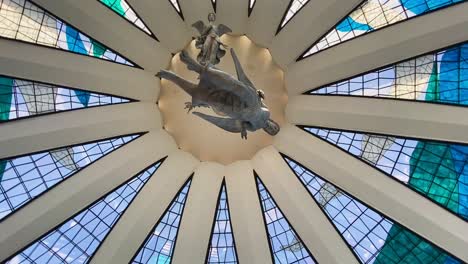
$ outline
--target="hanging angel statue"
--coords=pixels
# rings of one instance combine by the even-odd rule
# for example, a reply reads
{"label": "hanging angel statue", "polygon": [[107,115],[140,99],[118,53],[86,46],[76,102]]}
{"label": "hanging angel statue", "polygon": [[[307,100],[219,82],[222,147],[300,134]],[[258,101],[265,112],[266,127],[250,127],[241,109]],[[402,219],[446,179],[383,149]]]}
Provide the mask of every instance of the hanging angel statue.
{"label": "hanging angel statue", "polygon": [[216,20],[216,16],[214,13],[210,13],[208,16],[209,25],[205,25],[203,21],[200,20],[191,25],[198,30],[200,34],[196,39],[196,43],[195,45],[197,49],[200,49],[200,53],[197,57],[197,61],[203,66],[208,65],[215,65],[219,63],[221,58],[225,55],[227,46],[221,42],[220,37],[223,35],[232,31],[230,28],[223,24],[215,25],[214,22]]}
{"label": "hanging angel statue", "polygon": [[213,116],[198,112],[192,112],[197,116],[229,132],[241,134],[241,138],[247,139],[247,131],[255,131],[261,129],[273,136],[279,132],[280,126],[270,118],[270,112],[264,101],[265,95],[263,91],[256,89],[245,73],[233,49],[231,49],[231,53],[237,73],[237,78],[214,67],[207,67],[203,66],[190,57],[186,51],[182,51],[180,55],[181,60],[190,70],[199,74],[199,80],[198,84],[186,80],[174,73],[166,70],[162,70],[155,76],[171,81],[177,85],[192,97],[192,101],[185,103],[190,112],[194,107],[210,107],[214,112],[223,117]]}

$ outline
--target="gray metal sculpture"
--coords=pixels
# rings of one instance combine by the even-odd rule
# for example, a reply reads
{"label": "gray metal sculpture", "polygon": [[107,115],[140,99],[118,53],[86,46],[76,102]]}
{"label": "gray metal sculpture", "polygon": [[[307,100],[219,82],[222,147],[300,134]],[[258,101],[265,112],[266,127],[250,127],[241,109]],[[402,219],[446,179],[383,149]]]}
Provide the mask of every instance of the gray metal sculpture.
{"label": "gray metal sculpture", "polygon": [[207,64],[215,65],[219,63],[221,58],[225,55],[226,51],[222,48],[228,47],[222,43],[220,39],[221,36],[232,31],[230,28],[222,24],[217,25],[213,24],[216,19],[216,15],[214,13],[210,13],[208,16],[209,25],[205,25],[203,21],[200,20],[191,25],[198,30],[200,34],[196,39],[195,47],[201,51],[197,57],[197,61],[202,65],[209,65]]}
{"label": "gray metal sculpture", "polygon": [[279,125],[270,118],[270,112],[264,102],[264,94],[262,90],[257,90],[253,84],[248,78],[244,72],[240,63],[233,49],[231,49],[231,53],[235,66],[237,74],[237,78],[214,67],[201,65],[194,60],[184,51],[181,52],[180,57],[181,61],[187,65],[188,69],[197,72],[200,80],[198,84],[192,83],[170,71],[162,70],[155,76],[166,79],[176,84],[192,97],[192,102],[186,102],[186,107],[189,113],[194,107],[211,107],[216,114],[227,117],[220,117],[207,115],[199,112],[192,113],[211,123],[227,131],[234,133],[241,133],[241,138],[247,139],[247,131],[255,131],[261,129],[271,135],[276,135],[280,129]]}

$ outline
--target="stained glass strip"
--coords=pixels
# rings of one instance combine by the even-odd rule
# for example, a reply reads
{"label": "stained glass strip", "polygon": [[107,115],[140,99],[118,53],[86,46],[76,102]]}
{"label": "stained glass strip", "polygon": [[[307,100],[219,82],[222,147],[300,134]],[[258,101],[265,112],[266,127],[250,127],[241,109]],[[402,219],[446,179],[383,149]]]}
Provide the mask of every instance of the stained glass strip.
{"label": "stained glass strip", "polygon": [[183,20],[183,14],[179,4],[178,0],[169,0],[169,1],[174,8],[181,17]]}
{"label": "stained glass strip", "polygon": [[43,83],[0,76],[0,121],[7,121],[25,117],[38,115],[47,113],[56,112],[79,109],[96,106],[124,103],[130,102],[128,99],[107,95],[89,92],[76,89],[72,89]]}
{"label": "stained glass strip", "polygon": [[282,22],[281,20],[280,26],[278,31],[282,29],[300,10],[301,8],[307,4],[310,0],[291,0],[291,2],[284,16]]}
{"label": "stained glass strip", "polygon": [[126,0],[96,0],[99,1],[127,20],[146,33],[151,36],[153,35],[149,29],[148,29],[144,23],[138,16],[135,12],[127,2]]}
{"label": "stained glass strip", "polygon": [[211,235],[211,242],[208,251],[207,259],[207,263],[220,264],[234,264],[238,263],[236,250],[230,217],[229,210],[226,187],[223,181],[223,184],[218,202],[218,208],[217,206],[216,216]]}
{"label": "stained glass strip", "polygon": [[149,179],[154,173],[162,162],[158,162],[136,176],[135,176],[101,199],[97,201],[66,222],[43,237],[9,260],[8,264],[19,263],[88,263],[98,248],[133,200]]}
{"label": "stained glass strip", "polygon": [[435,246],[423,238],[364,204],[360,201],[346,193],[334,185],[299,164],[291,159],[284,157],[285,160],[324,212],[329,219],[339,232],[346,243],[350,246],[361,263],[392,263],[396,264],[403,263],[436,264],[453,264],[462,262],[453,257],[443,250]]}
{"label": "stained glass strip", "polygon": [[186,200],[191,184],[191,177],[185,184],[173,201],[168,209],[150,234],[134,258],[132,263],[145,264],[167,264],[171,263],[171,258],[172,258],[177,236],[178,231]]}
{"label": "stained glass strip", "polygon": [[216,0],[211,0],[212,5],[213,7],[213,9],[216,13]]}
{"label": "stained glass strip", "polygon": [[256,2],[256,0],[248,0],[248,16],[250,16],[252,12]]}
{"label": "stained glass strip", "polygon": [[426,140],[408,139],[408,138],[334,130],[305,127],[304,130],[323,139],[375,167],[419,193],[464,219],[468,221],[468,145],[441,142]]}
{"label": "stained glass strip", "polygon": [[468,105],[468,43],[463,43],[437,52],[401,62],[390,66],[343,81],[322,87],[307,93],[311,94],[323,94],[377,97],[412,100],[451,104]]}
{"label": "stained glass strip", "polygon": [[455,4],[467,0],[367,0],[361,4],[321,39],[312,46],[302,57],[303,58],[330,47],[340,44],[340,43],[357,37],[366,33],[371,32],[398,22]]}
{"label": "stained glass strip", "polygon": [[256,0],[249,0],[249,9],[253,9],[253,8],[255,4]]}
{"label": "stained glass strip", "polygon": [[263,184],[258,176],[256,178],[258,192],[268,235],[270,244],[270,248],[274,257],[274,264],[287,264],[298,263],[311,264],[316,263],[308,249],[304,246],[302,241],[282,213],[279,207],[278,207],[268,191]]}
{"label": "stained glass strip", "polygon": [[40,45],[56,48],[103,59],[127,65],[134,66],[133,64],[111,50],[65,23],[28,0],[2,0],[0,3],[0,37],[10,38]]}
{"label": "stained glass strip", "polygon": [[79,171],[97,160],[140,136],[141,135],[130,135],[89,143],[41,152],[36,154],[27,155],[9,159],[0,160],[0,164],[4,166],[3,172],[0,176],[0,220],[6,217],[46,191],[68,178],[74,175]]}

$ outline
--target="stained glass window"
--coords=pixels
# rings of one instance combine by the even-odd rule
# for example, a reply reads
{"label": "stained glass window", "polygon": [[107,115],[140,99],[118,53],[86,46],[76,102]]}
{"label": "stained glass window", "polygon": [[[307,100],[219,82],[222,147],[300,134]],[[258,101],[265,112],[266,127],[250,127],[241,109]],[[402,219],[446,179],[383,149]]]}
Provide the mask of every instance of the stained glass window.
{"label": "stained glass window", "polygon": [[179,4],[178,0],[169,0],[169,1],[174,8],[183,20],[183,14]]}
{"label": "stained glass window", "polygon": [[289,5],[283,18],[278,29],[278,33],[303,7],[304,6],[311,0],[291,0],[290,5]]}
{"label": "stained glass window", "polygon": [[230,218],[228,202],[226,188],[225,183],[223,182],[217,208],[216,215],[211,236],[211,240],[207,256],[207,263],[220,264],[237,264],[237,256],[232,229]]}
{"label": "stained glass window", "polygon": [[256,1],[257,0],[249,0],[249,8],[252,9]]}
{"label": "stained glass window", "polygon": [[361,263],[392,263],[397,264],[402,263],[439,264],[453,264],[462,262],[451,256],[446,252],[392,220],[384,216],[343,191],[336,186],[329,182],[292,160],[285,157],[285,160],[317,203],[348,245],[350,246]]}
{"label": "stained glass window", "polygon": [[257,0],[247,0],[249,1],[248,5],[249,3],[248,10],[248,15],[250,16],[251,13],[255,5],[256,1]]}
{"label": "stained glass window", "polygon": [[134,66],[133,64],[93,39],[78,31],[73,27],[65,23],[28,0],[4,0],[0,2],[0,36],[7,38],[14,39],[45,46],[52,47],[99,58],[127,65]]}
{"label": "stained glass window", "polygon": [[441,142],[426,140],[408,139],[408,138],[334,130],[305,127],[304,130],[323,139],[375,167],[414,190],[464,219],[468,220],[468,145]]}
{"label": "stained glass window", "polygon": [[149,29],[148,29],[144,23],[138,16],[135,12],[127,2],[126,0],[97,0],[99,1],[127,20],[146,33],[151,36],[153,35]]}
{"label": "stained glass window", "polygon": [[163,216],[152,231],[134,258],[132,263],[137,264],[167,264],[171,263],[171,258],[172,258],[177,236],[178,231],[186,200],[191,184],[191,177],[184,185],[166,211]]}
{"label": "stained glass window", "polygon": [[213,9],[216,13],[216,0],[211,0],[212,5],[213,7]]}
{"label": "stained glass window", "polygon": [[29,155],[0,160],[0,220],[9,215],[57,184],[74,175],[79,171],[95,161],[140,136],[141,135],[131,135],[103,140],[95,142],[60,148]]}
{"label": "stained glass window", "polygon": [[131,102],[129,99],[89,92],[81,90],[66,88],[54,85],[0,76],[0,121],[6,121],[24,117],[33,116],[47,113],[78,109],[89,107]]}
{"label": "stained glass window", "polygon": [[63,224],[43,237],[9,260],[8,264],[19,263],[88,263],[98,248],[133,200],[148,180],[155,172],[161,163],[158,162],[123,184],[117,189],[91,205]]}
{"label": "stained glass window", "polygon": [[382,97],[389,98],[413,100],[441,103],[468,105],[468,43],[464,43],[443,50],[388,66],[381,69],[329,85],[307,92],[310,94],[322,94],[345,95]]}
{"label": "stained glass window", "polygon": [[270,246],[274,259],[274,264],[287,264],[298,263],[311,264],[316,263],[310,252],[304,245],[302,241],[284,216],[266,188],[264,186],[259,177],[256,175],[257,188],[263,213],[265,223],[267,227],[267,233],[269,238]]}
{"label": "stained glass window", "polygon": [[321,39],[312,46],[305,54],[300,57],[304,58],[317,52],[339,44],[344,41],[349,40],[364,34],[410,18],[414,17],[467,0],[367,0],[362,3]]}

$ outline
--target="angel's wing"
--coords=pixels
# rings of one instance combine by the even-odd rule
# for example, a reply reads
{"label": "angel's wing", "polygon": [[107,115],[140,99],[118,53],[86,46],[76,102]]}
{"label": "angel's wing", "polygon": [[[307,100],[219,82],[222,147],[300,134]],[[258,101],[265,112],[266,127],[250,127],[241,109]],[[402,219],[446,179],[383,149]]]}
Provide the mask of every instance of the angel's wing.
{"label": "angel's wing", "polygon": [[206,27],[203,21],[201,20],[198,21],[192,24],[192,28],[193,27],[198,30],[200,34],[203,34],[206,28]]}
{"label": "angel's wing", "polygon": [[193,114],[215,125],[220,128],[229,132],[236,133],[240,133],[242,130],[241,120],[238,120],[230,118],[222,118],[208,115],[198,112],[193,112]]}
{"label": "angel's wing", "polygon": [[223,34],[229,33],[233,31],[227,26],[223,24],[219,24],[217,27],[217,32],[220,38]]}
{"label": "angel's wing", "polygon": [[249,79],[245,73],[236,54],[235,53],[234,49],[231,48],[231,55],[233,59],[235,66],[237,74],[238,80],[243,83],[254,89],[255,89],[253,84]]}

